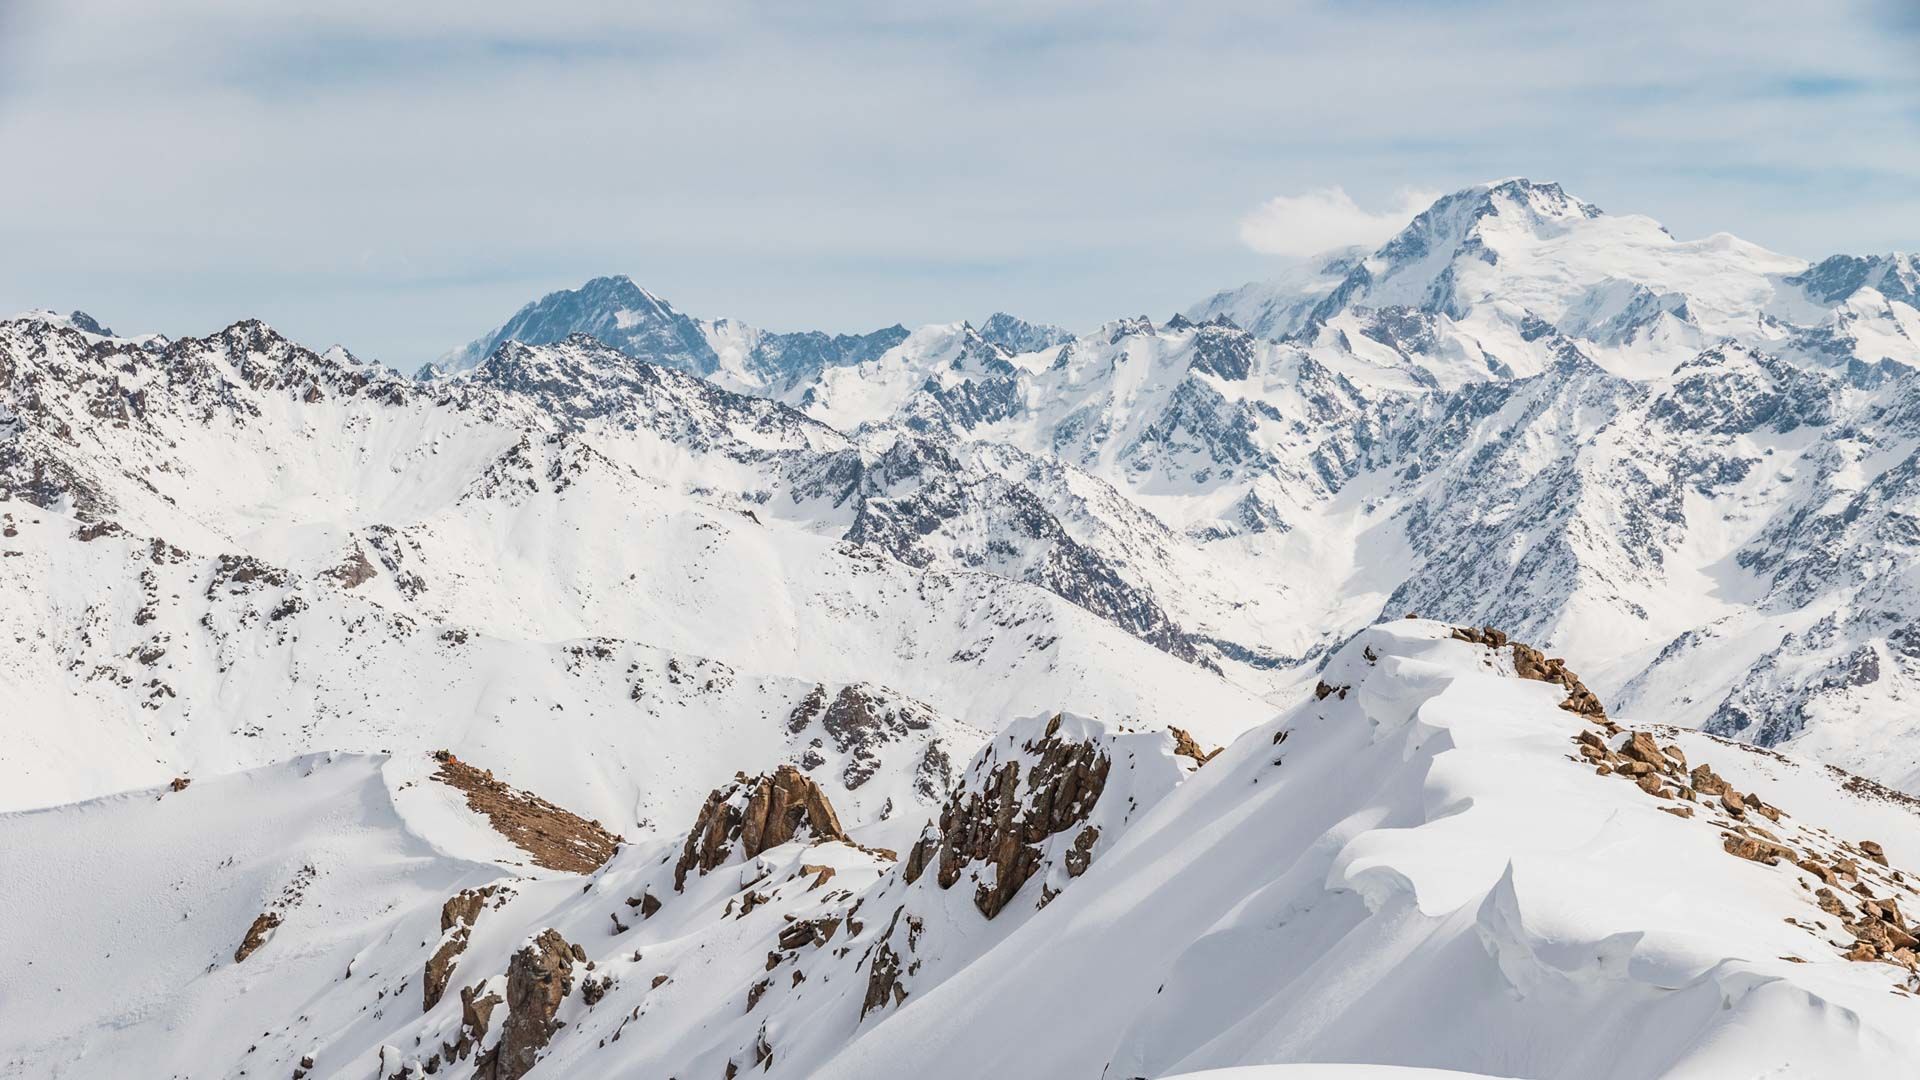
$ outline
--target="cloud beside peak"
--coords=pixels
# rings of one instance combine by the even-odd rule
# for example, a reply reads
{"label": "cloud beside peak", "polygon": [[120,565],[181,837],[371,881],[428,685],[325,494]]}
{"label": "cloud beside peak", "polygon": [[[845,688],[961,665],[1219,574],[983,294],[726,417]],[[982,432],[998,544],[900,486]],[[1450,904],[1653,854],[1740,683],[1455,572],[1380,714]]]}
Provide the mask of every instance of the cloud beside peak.
{"label": "cloud beside peak", "polygon": [[1355,245],[1373,246],[1391,237],[1438,197],[1433,192],[1403,191],[1396,206],[1377,213],[1361,208],[1341,187],[1333,186],[1269,199],[1239,220],[1239,236],[1248,247],[1266,254],[1304,256]]}

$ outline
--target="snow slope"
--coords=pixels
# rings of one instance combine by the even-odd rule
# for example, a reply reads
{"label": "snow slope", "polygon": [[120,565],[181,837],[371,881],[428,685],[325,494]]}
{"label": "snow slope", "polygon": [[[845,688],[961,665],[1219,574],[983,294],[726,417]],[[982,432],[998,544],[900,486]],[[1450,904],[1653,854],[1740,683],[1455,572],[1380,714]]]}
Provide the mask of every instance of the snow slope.
{"label": "snow slope", "polygon": [[[691,839],[636,840],[584,877],[515,865],[405,758],[312,757],[190,786],[0,817],[9,867],[0,910],[63,923],[8,938],[1,1061],[19,1075],[111,1076],[140,1065],[202,1076],[302,1070],[312,1075],[466,1075],[491,1055],[530,1047],[531,1077],[616,1075],[929,1076],[1581,1077],[1902,1075],[1917,1057],[1912,971],[1891,960],[1845,958],[1856,934],[1893,932],[1864,913],[1910,906],[1920,827],[1912,801],[1829,768],[1670,728],[1597,722],[1560,707],[1561,686],[1520,678],[1516,653],[1459,639],[1445,624],[1403,619],[1361,633],[1327,664],[1324,695],[1311,696],[1202,763],[1166,732],[1130,731],[1074,714],[1018,720],[975,756],[912,848],[885,854],[808,831],[749,855],[747,834],[703,813]],[[1580,743],[1629,748],[1637,731],[1665,765],[1651,786],[1594,771],[1592,754],[1625,766],[1639,759]],[[456,938],[448,990],[423,1010],[423,973]],[[266,910],[283,920],[243,961],[228,955]],[[494,883],[465,924],[440,902]],[[1747,793],[1739,818],[1706,784]],[[479,1030],[468,1001],[503,995]],[[1793,854],[1767,863],[1762,839]]]}
{"label": "snow slope", "polygon": [[[1120,720],[1162,725],[1198,705],[1194,731],[1218,743],[1271,711],[1255,694],[1131,635],[1062,595],[1095,559],[1068,546],[1064,571],[1036,557],[1032,580],[890,558],[854,530],[875,517],[860,479],[877,459],[793,411],[623,356],[585,339],[535,349],[510,343],[471,375],[427,386],[311,353],[256,323],[160,346],[90,339],[68,327],[21,319],[0,325],[18,417],[3,454],[18,497],[0,505],[7,597],[0,620],[12,653],[0,679],[26,717],[0,750],[1,806],[48,805],[185,776],[237,770],[316,750],[455,752],[495,762],[507,775],[626,830],[686,815],[720,779],[793,759],[839,774],[865,741],[886,777],[849,799],[907,802],[927,760],[964,761],[1006,715],[1074,704]],[[850,686],[928,719],[911,727],[844,733],[816,747],[786,730],[787,717],[817,690],[832,701]],[[1057,529],[1034,544],[1066,547]]]}

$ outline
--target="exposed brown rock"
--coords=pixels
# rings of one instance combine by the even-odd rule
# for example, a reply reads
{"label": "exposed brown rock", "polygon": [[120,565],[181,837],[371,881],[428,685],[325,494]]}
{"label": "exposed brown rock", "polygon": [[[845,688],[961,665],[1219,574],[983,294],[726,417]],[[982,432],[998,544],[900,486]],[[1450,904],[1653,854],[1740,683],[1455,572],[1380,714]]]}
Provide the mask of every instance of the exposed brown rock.
{"label": "exposed brown rock", "polygon": [[869,954],[869,980],[861,1011],[862,1018],[875,1009],[903,1003],[907,995],[905,988],[899,982],[903,967],[899,956],[889,943],[905,909],[897,907],[887,930],[881,934]]}
{"label": "exposed brown rock", "polygon": [[1675,765],[1665,754],[1650,735],[1644,732],[1634,731],[1620,749],[1620,753],[1631,760],[1642,762],[1655,772],[1666,772],[1675,769]]}
{"label": "exposed brown rock", "polygon": [[1195,762],[1196,766],[1205,764],[1220,753],[1222,748],[1216,748],[1210,751],[1204,750],[1198,742],[1184,729],[1169,725],[1169,731],[1175,740],[1175,755],[1187,757]]}
{"label": "exposed brown rock", "polygon": [[[1112,762],[1090,742],[1064,741],[1051,734],[1058,729],[1058,716],[1044,739],[1028,748],[1039,756],[1022,789],[1021,762],[1008,760],[995,769],[981,792],[957,791],[943,809],[937,835],[925,834],[909,853],[906,875],[909,882],[917,879],[938,854],[940,888],[951,888],[969,863],[990,861],[995,867],[991,885],[983,884],[976,890],[975,904],[985,917],[993,918],[1041,865],[1040,841],[1087,820],[1103,789]],[[1080,851],[1089,853],[1097,832]]]}
{"label": "exposed brown rock", "polygon": [[840,926],[841,920],[838,916],[796,920],[782,930],[778,937],[778,943],[782,949],[793,950],[809,944],[823,945],[832,938]]}
{"label": "exposed brown rock", "polygon": [[581,989],[582,1000],[589,1006],[597,1005],[611,988],[615,980],[611,975],[596,977],[587,977],[582,980]]}
{"label": "exposed brown rock", "polygon": [[282,917],[278,912],[268,911],[262,913],[253,920],[242,942],[234,954],[234,961],[238,963],[244,961],[266,942],[272,931],[282,923]]}
{"label": "exposed brown rock", "polygon": [[365,554],[360,545],[356,543],[352,554],[343,562],[325,573],[346,589],[353,589],[377,576],[376,570]]}
{"label": "exposed brown rock", "polygon": [[1078,877],[1091,867],[1092,849],[1099,839],[1100,831],[1097,826],[1087,825],[1075,837],[1073,845],[1064,855],[1064,863],[1070,877]]}
{"label": "exposed brown rock", "polygon": [[703,874],[724,863],[737,848],[746,859],[796,838],[804,826],[815,840],[848,840],[828,799],[820,787],[793,765],[782,765],[772,774],[750,779],[739,773],[732,784],[712,791],[695,820],[675,869],[675,890],[683,890],[687,873],[696,869]]}
{"label": "exposed brown rock", "polygon": [[1777,865],[1782,858],[1793,862],[1798,856],[1794,849],[1759,836],[1725,833],[1723,846],[1727,852],[1741,858],[1770,865]]}
{"label": "exposed brown rock", "polygon": [[476,1061],[475,1080],[518,1080],[534,1067],[540,1053],[559,1026],[553,1019],[573,987],[572,971],[576,958],[576,947],[569,944],[556,930],[545,929],[513,955],[508,965],[505,1001],[509,1010],[498,1044]]}
{"label": "exposed brown rock", "polygon": [[1729,785],[1707,765],[1703,763],[1693,768],[1690,775],[1692,786],[1698,792],[1705,795],[1719,795],[1729,790]]}
{"label": "exposed brown rock", "polygon": [[1882,866],[1888,865],[1882,846],[1877,842],[1869,840],[1863,840],[1857,845],[1860,851],[1870,859]]}
{"label": "exposed brown rock", "polygon": [[1509,648],[1516,675],[1524,679],[1554,683],[1563,686],[1567,695],[1560,707],[1597,722],[1606,722],[1605,712],[1601,702],[1565,664],[1561,658],[1548,658],[1541,651],[1521,642],[1513,641],[1504,632],[1488,627],[1453,627],[1452,638],[1497,649]]}
{"label": "exposed brown rock", "polygon": [[176,777],[169,783],[169,789],[173,792],[177,793],[185,790],[192,782],[191,778],[181,777]]}
{"label": "exposed brown rock", "polygon": [[1510,639],[1505,633],[1491,626],[1477,627],[1452,627],[1451,636],[1455,639],[1496,648],[1506,647]]}
{"label": "exposed brown rock", "polygon": [[97,539],[120,534],[124,531],[116,522],[109,520],[104,520],[83,525],[76,531],[75,538],[81,542],[91,542]]}
{"label": "exposed brown rock", "polygon": [[810,725],[812,721],[824,712],[826,705],[826,693],[824,685],[817,685],[790,712],[788,722],[788,730],[793,733],[798,733]]}
{"label": "exposed brown rock", "polygon": [[469,810],[485,815],[494,829],[529,855],[533,862],[545,868],[574,873],[589,873],[608,862],[622,841],[595,821],[586,820],[544,799],[495,779],[490,770],[481,770],[441,750],[434,755],[441,764],[432,778],[464,792]]}
{"label": "exposed brown rock", "polygon": [[449,898],[443,905],[440,921],[443,940],[426,963],[423,981],[423,1012],[433,1009],[442,998],[453,973],[456,959],[464,952],[470,938],[470,929],[489,898],[498,891],[499,886],[489,886],[476,890],[465,890]]}
{"label": "exposed brown rock", "polygon": [[[1807,872],[1828,885],[1833,884],[1836,879],[1832,869],[1819,861],[1817,857],[1809,855],[1798,861],[1799,868]],[[1821,892],[1827,892],[1831,895],[1830,890],[1822,889]]]}

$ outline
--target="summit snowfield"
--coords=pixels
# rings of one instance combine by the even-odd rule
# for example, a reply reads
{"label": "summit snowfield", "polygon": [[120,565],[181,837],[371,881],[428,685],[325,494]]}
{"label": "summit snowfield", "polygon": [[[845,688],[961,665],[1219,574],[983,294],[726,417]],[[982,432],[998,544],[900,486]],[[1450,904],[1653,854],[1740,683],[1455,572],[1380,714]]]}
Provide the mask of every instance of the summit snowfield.
{"label": "summit snowfield", "polygon": [[1645,1077],[1906,1075],[1919,1059],[1920,938],[1909,928],[1920,851],[1920,264],[1909,254],[1786,257],[1724,235],[1687,240],[1544,183],[1506,179],[1446,195],[1379,248],[1335,251],[1171,315],[1070,330],[1010,315],[857,334],[783,333],[686,313],[621,276],[546,295],[412,378],[244,319],[213,333],[127,336],[83,312],[33,311],[0,324],[0,922],[0,1077],[237,1076],[1060,1077],[1327,1076]]}

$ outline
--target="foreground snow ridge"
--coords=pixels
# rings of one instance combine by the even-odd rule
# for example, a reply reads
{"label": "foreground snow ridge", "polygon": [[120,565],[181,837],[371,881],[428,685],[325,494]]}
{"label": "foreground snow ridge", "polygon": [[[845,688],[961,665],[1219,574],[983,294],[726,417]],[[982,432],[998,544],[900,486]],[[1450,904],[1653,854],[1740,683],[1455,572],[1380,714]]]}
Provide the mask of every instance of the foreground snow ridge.
{"label": "foreground snow ridge", "polygon": [[[1920,902],[1905,867],[1920,865],[1920,823],[1912,800],[1846,773],[1700,734],[1609,718],[1566,666],[1489,632],[1411,618],[1363,630],[1328,662],[1316,693],[1214,754],[1181,731],[1129,729],[1066,712],[1020,719],[978,751],[912,844],[896,852],[858,841],[865,825],[797,768],[735,778],[693,815],[579,873],[544,865],[525,846],[558,816],[519,822],[517,839],[448,783],[429,754],[313,756],[223,777],[0,817],[0,905],[10,929],[0,941],[0,1076],[900,1077],[1255,1078],[1897,1076],[1920,1060],[1914,945],[1902,914]],[[566,791],[511,796],[555,816]]]}

